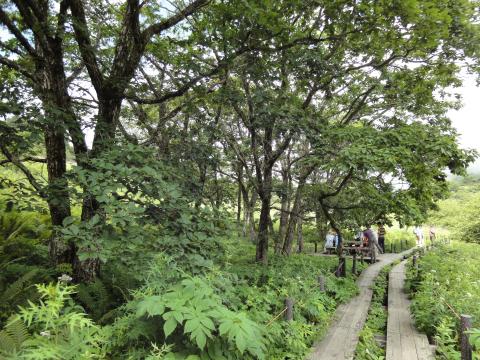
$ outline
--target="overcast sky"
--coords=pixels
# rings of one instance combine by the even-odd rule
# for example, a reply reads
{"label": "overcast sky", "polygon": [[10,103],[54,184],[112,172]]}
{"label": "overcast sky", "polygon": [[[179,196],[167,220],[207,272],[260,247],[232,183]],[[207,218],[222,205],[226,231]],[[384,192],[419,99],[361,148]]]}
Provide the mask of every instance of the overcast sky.
{"label": "overcast sky", "polygon": [[[461,88],[457,90],[462,96],[463,107],[459,110],[448,112],[453,124],[460,134],[459,142],[463,148],[469,148],[476,149],[480,154],[480,87],[476,85],[476,81],[474,75],[463,74],[464,84]],[[470,167],[470,171],[476,173],[480,172],[480,159],[477,159],[475,163]]]}

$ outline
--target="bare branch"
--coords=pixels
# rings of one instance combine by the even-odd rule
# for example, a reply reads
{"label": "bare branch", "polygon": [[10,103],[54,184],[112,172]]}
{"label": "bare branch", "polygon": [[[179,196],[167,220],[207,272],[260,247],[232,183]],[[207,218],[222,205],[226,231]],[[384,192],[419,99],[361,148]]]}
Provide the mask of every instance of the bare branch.
{"label": "bare branch", "polygon": [[195,13],[208,4],[211,0],[196,0],[182,10],[178,12],[170,17],[158,23],[152,25],[143,31],[142,36],[145,43],[149,41],[152,36],[157,35],[166,30],[174,26],[183,20],[187,17]]}
{"label": "bare branch", "polygon": [[73,18],[73,26],[75,34],[75,37],[79,46],[81,55],[84,63],[90,76],[93,85],[98,94],[103,92],[103,76],[100,70],[93,46],[91,42],[83,4],[82,0],[70,0],[70,6]]}
{"label": "bare branch", "polygon": [[24,36],[21,32],[13,23],[8,16],[3,10],[0,6],[0,22],[4,24],[20,43],[30,55],[36,58],[38,57],[38,55],[35,50],[29,42]]}

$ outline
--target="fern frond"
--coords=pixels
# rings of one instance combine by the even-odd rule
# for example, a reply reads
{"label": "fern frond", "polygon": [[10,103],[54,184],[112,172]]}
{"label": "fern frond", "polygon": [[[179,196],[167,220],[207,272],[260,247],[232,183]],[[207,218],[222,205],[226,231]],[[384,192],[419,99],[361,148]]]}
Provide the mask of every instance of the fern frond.
{"label": "fern frond", "polygon": [[7,243],[11,241],[15,240],[15,239],[20,232],[25,228],[25,223],[20,223],[19,226],[6,237],[5,242]]}
{"label": "fern frond", "polygon": [[21,319],[16,316],[13,316],[8,319],[7,325],[5,329],[8,334],[13,338],[18,346],[20,346],[23,342],[29,338],[29,334],[27,329],[25,325]]}
{"label": "fern frond", "polygon": [[38,273],[38,269],[33,269],[24,274],[24,275],[8,286],[0,297],[0,306],[5,305],[19,294],[24,290],[27,283]]}
{"label": "fern frond", "polygon": [[29,338],[29,334],[25,325],[17,316],[11,316],[8,320],[6,325],[4,329],[0,331],[0,354],[6,354],[13,353],[18,350],[19,350],[23,342]]}
{"label": "fern frond", "polygon": [[105,285],[98,277],[95,281],[89,284],[83,284],[79,285],[77,295],[78,300],[80,301],[86,310],[93,315],[93,317],[97,320],[106,312],[108,307],[110,303],[110,296],[108,291]]}
{"label": "fern frond", "polygon": [[17,348],[17,345],[14,338],[12,338],[5,330],[1,330],[3,331],[0,331],[0,355],[3,354],[13,353]]}

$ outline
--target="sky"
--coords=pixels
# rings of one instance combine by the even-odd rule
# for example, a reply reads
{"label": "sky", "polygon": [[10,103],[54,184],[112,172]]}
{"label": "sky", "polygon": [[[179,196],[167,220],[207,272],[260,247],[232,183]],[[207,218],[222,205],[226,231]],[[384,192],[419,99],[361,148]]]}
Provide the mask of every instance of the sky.
{"label": "sky", "polygon": [[[475,75],[463,74],[462,76],[464,83],[462,87],[455,90],[462,95],[462,99],[463,107],[458,110],[451,110],[448,115],[452,121],[453,126],[456,128],[460,136],[459,138],[459,142],[462,148],[476,149],[480,153],[480,86],[477,87]],[[469,172],[476,173],[480,173],[480,157],[469,167]]]}

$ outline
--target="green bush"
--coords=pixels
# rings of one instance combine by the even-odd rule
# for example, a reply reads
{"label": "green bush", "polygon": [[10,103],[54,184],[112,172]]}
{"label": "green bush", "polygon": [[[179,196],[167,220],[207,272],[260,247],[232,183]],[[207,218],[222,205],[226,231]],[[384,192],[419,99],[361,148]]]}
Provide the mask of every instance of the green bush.
{"label": "green bush", "polygon": [[[33,284],[41,282],[51,281],[54,273],[49,267],[48,254],[46,243],[51,234],[48,217],[37,213],[10,210],[0,212],[0,326],[4,325],[8,317],[15,312],[19,305],[26,305],[28,299],[34,300],[39,297]],[[4,203],[0,203],[2,210],[8,208]]]}
{"label": "green bush", "polygon": [[405,250],[416,246],[416,239],[413,233],[411,228],[403,228],[401,229],[392,227],[386,229],[387,232],[385,238],[385,248],[386,252],[397,252],[395,253],[401,252],[402,249]]}
{"label": "green bush", "polygon": [[474,327],[480,327],[480,309],[478,305],[480,298],[480,288],[477,283],[480,276],[480,246],[475,244],[456,244],[452,246],[439,245],[420,259],[419,264],[420,269],[419,274],[410,266],[407,272],[407,285],[413,297],[411,308],[418,328],[429,336],[436,339],[437,345],[437,352],[445,358],[450,359],[459,356],[457,345],[459,323],[458,314],[470,314],[474,320]]}
{"label": "green bush", "polygon": [[41,296],[38,304],[31,303],[27,308],[21,308],[18,316],[11,318],[5,329],[0,332],[0,355],[7,359],[28,359],[43,360],[60,359],[64,360],[105,358],[108,339],[108,335],[105,330],[96,325],[83,313],[82,309],[73,303],[71,296],[76,288],[60,283],[54,285],[37,285],[37,290]]}

